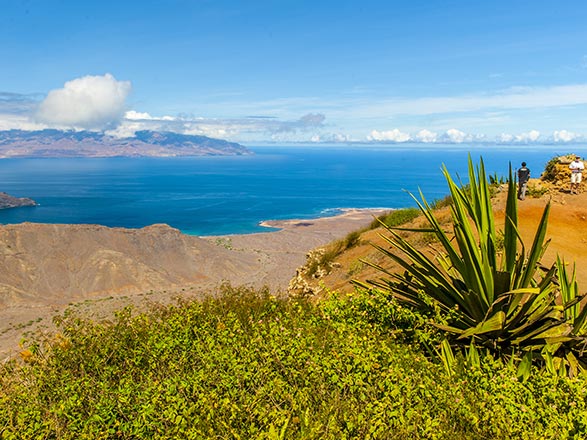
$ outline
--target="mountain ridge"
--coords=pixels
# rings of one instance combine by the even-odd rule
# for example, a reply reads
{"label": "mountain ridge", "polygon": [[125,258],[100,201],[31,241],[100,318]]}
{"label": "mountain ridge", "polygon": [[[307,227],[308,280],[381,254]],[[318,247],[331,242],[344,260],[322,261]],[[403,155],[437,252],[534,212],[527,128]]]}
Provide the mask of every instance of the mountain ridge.
{"label": "mountain ridge", "polygon": [[165,157],[227,155],[249,155],[253,153],[245,147],[236,143],[204,136],[144,130],[136,132],[134,137],[116,137],[99,132],[49,129],[35,131],[15,130],[0,131],[0,158],[49,157]]}

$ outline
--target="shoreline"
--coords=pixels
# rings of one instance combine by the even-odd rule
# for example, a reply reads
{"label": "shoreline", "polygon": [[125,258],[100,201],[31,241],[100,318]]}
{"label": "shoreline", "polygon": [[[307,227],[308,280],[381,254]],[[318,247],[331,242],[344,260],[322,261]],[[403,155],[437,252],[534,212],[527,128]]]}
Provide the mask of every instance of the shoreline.
{"label": "shoreline", "polygon": [[[323,216],[304,219],[295,218],[279,220],[265,220],[258,223],[259,226],[270,228],[276,228],[279,230],[286,228],[291,228],[308,226],[316,223],[334,219],[347,218],[352,218],[359,215],[370,214],[375,217],[394,210],[394,208],[336,208],[332,209],[340,213],[330,216]],[[272,233],[277,231],[268,231]]]}

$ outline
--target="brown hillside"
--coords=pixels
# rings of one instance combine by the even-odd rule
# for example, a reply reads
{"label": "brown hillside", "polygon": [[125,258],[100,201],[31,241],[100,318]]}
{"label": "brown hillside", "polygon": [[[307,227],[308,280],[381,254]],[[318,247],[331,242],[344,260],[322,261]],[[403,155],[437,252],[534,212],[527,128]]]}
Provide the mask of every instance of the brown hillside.
{"label": "brown hillside", "polygon": [[140,229],[111,228],[95,225],[36,224],[30,223],[0,226],[0,361],[15,350],[21,338],[38,329],[52,329],[51,317],[69,305],[78,309],[83,305],[90,317],[105,316],[113,310],[132,304],[140,305],[148,301],[167,302],[179,295],[190,296],[213,292],[220,283],[229,282],[233,285],[268,286],[276,293],[284,292],[297,267],[304,263],[306,254],[309,250],[326,244],[370,223],[372,214],[368,211],[352,210],[336,217],[319,219],[266,222],[268,226],[277,227],[279,231],[254,234],[203,238],[186,235],[166,225],[154,225]]}
{"label": "brown hillside", "polygon": [[[558,187],[532,178],[530,187],[539,188],[546,193],[537,198],[529,197],[518,203],[519,228],[526,246],[531,246],[533,238],[546,204],[551,202],[551,209],[546,236],[552,241],[541,263],[548,266],[554,262],[557,254],[564,258],[567,262],[576,262],[579,287],[582,292],[587,288],[587,192],[576,195],[569,195],[562,182]],[[380,273],[360,261],[365,260],[381,264],[392,272],[400,269],[397,265],[382,256],[371,244],[385,245],[385,241],[379,236],[386,231],[382,227],[362,233],[359,244],[347,250],[333,260],[328,268],[322,268],[313,276],[307,277],[307,265],[298,270],[298,274],[289,285],[291,294],[320,295],[325,291],[352,292],[355,288],[351,283],[351,279],[362,280],[379,278]],[[433,244],[431,236],[424,233],[402,232],[416,247],[432,249]],[[500,191],[494,200],[496,222],[499,228],[503,228],[506,191]],[[450,214],[447,207],[437,211],[437,217],[450,228]],[[420,217],[404,226],[413,227],[426,227],[424,220]]]}

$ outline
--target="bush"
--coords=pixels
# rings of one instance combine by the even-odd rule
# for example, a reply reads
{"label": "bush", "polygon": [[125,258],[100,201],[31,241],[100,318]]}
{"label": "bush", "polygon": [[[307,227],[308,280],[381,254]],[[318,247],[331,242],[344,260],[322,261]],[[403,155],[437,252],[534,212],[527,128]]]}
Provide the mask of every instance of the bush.
{"label": "bush", "polygon": [[306,275],[311,277],[316,275],[320,272],[329,273],[335,258],[343,252],[347,247],[345,240],[339,240],[329,244],[326,247],[317,249],[311,252],[308,257],[305,267],[306,267]]}
{"label": "bush", "polygon": [[451,195],[448,195],[440,199],[436,199],[431,202],[431,207],[434,209],[439,209],[450,206],[453,204],[453,200]]}
{"label": "bush", "polygon": [[539,198],[548,193],[549,189],[547,187],[539,185],[528,185],[526,195],[533,198]]}
{"label": "bush", "polygon": [[559,163],[559,159],[558,156],[550,159],[547,163],[544,171],[542,174],[542,180],[546,181],[553,182],[557,180],[557,164]]}
{"label": "bush", "polygon": [[22,367],[13,362],[0,367],[0,439],[54,438],[59,439],[132,439],[139,438],[354,439],[435,438],[439,439],[516,438],[580,438],[586,436],[586,381],[541,377],[531,378],[525,385],[515,380],[515,373],[506,366],[483,362],[481,369],[463,369],[454,375],[447,375],[441,365],[430,362],[421,350],[393,331],[397,328],[425,325],[425,320],[398,309],[392,317],[378,303],[386,299],[369,297],[333,298],[317,305],[304,301],[289,301],[272,297],[267,291],[225,288],[218,298],[163,307],[155,305],[148,313],[135,314],[131,308],[121,311],[112,322],[95,323],[67,313],[59,320],[63,333],[41,344]]}
{"label": "bush", "polygon": [[392,227],[399,226],[407,223],[411,221],[420,215],[420,211],[416,208],[406,208],[394,210],[390,212],[379,217],[372,222],[370,228],[374,229],[378,227],[382,224]]}
{"label": "bush", "polygon": [[[435,255],[431,257],[399,234],[393,227],[389,227],[385,246],[373,245],[385,256],[405,270],[403,274],[392,274],[379,264],[366,262],[383,274],[382,278],[355,283],[360,287],[368,289],[373,287],[388,293],[404,305],[427,315],[433,308],[441,311],[442,320],[435,324],[444,331],[450,344],[462,348],[474,344],[488,349],[497,357],[522,357],[526,360],[519,365],[527,370],[532,360],[547,369],[572,376],[587,368],[587,307],[580,311],[581,296],[573,286],[574,276],[569,280],[565,274],[563,262],[559,260],[546,271],[542,271],[540,261],[548,244],[545,237],[550,205],[546,206],[530,248],[524,244],[517,230],[517,207],[516,188],[510,167],[505,217],[506,221],[503,232],[496,230],[489,186],[482,161],[476,168],[469,158],[469,184],[458,186],[445,168],[444,173],[453,199],[452,216],[452,233],[447,233],[436,217],[434,210],[423,197],[417,202],[430,227],[421,229],[424,234],[434,233],[439,243]],[[578,309],[572,315],[567,311],[572,308]],[[572,293],[565,298],[565,291]]]}

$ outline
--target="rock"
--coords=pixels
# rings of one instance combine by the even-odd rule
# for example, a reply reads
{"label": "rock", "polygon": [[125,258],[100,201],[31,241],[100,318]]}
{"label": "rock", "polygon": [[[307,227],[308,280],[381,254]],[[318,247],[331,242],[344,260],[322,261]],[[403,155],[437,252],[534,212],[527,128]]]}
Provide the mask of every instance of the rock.
{"label": "rock", "polygon": [[18,198],[11,196],[4,192],[0,192],[0,209],[4,209],[20,207],[27,206],[36,206],[37,204],[35,201],[29,198]]}

